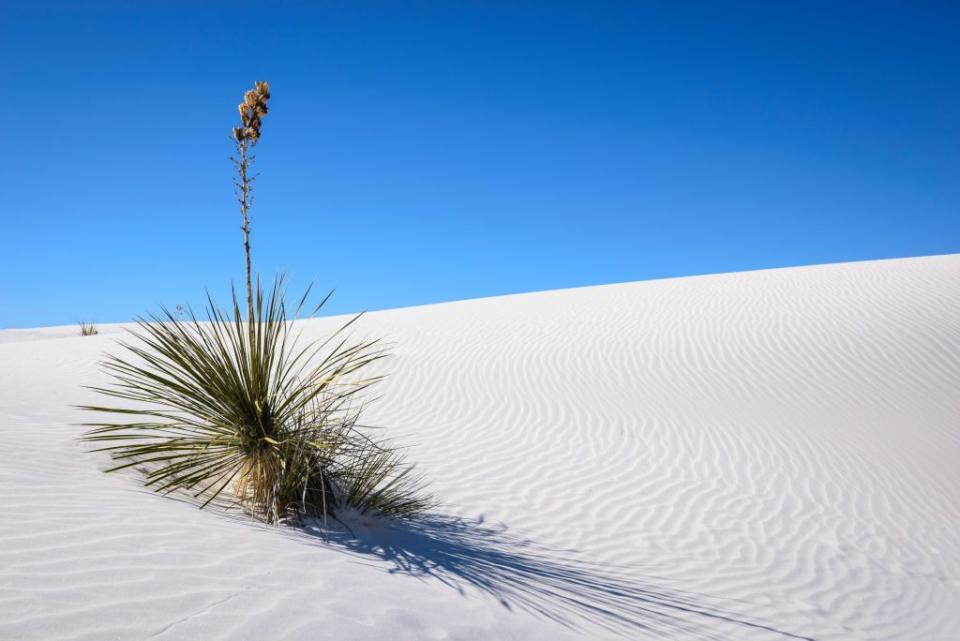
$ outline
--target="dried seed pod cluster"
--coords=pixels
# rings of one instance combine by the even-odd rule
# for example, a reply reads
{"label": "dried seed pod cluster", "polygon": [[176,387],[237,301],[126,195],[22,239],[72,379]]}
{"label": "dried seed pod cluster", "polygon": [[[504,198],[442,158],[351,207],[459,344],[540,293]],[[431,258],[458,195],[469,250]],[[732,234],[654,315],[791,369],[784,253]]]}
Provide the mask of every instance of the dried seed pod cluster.
{"label": "dried seed pod cluster", "polygon": [[233,128],[233,135],[237,142],[245,142],[251,146],[255,145],[259,138],[262,119],[268,112],[267,103],[270,97],[269,88],[269,83],[264,81],[255,82],[255,88],[246,92],[243,102],[238,105],[243,126]]}

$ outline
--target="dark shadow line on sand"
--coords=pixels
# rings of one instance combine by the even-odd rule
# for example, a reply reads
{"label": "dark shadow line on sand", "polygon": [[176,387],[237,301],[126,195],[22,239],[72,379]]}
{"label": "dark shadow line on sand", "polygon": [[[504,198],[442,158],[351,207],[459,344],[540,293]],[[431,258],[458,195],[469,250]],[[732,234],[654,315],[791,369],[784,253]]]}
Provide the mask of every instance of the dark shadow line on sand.
{"label": "dark shadow line on sand", "polygon": [[639,581],[616,568],[575,559],[576,551],[552,549],[509,533],[506,527],[435,514],[407,522],[382,522],[353,528],[323,527],[317,522],[305,524],[305,531],[350,554],[382,567],[386,561],[390,573],[436,580],[464,594],[464,586],[470,586],[496,598],[504,607],[532,612],[579,631],[591,623],[629,638],[641,631],[664,638],[673,638],[681,632],[692,639],[726,640],[735,627],[767,631],[775,638],[811,641],[815,639],[742,616],[715,603],[720,600]]}

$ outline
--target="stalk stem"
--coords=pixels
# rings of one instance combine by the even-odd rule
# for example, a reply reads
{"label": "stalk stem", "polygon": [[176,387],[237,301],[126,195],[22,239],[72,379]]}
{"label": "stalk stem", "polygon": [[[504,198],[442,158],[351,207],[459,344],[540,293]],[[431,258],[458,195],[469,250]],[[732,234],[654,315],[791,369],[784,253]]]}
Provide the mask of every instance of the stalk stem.
{"label": "stalk stem", "polygon": [[251,186],[248,173],[247,143],[245,139],[237,142],[239,156],[238,169],[240,177],[240,203],[243,222],[242,228],[244,236],[245,264],[246,272],[247,314],[248,330],[251,341],[254,337],[254,310],[252,288],[250,237],[250,222],[248,211],[250,204],[250,198]]}

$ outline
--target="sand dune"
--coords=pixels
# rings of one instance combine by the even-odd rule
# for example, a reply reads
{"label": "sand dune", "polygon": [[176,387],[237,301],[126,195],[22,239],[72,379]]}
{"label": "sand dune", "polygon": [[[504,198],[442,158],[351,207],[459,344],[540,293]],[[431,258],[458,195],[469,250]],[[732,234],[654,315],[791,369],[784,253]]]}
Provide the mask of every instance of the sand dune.
{"label": "sand dune", "polygon": [[[96,364],[101,352],[114,349],[121,326],[102,326],[97,337],[78,337],[74,328],[0,331],[0,618],[0,639],[779,639],[949,641],[960,626],[960,255],[728,274],[508,296],[372,313],[362,318],[357,332],[396,342],[381,400],[371,406],[366,418],[406,444],[445,506],[414,526],[354,523],[356,538],[337,533],[325,542],[310,532],[270,529],[147,493],[131,478],[100,473],[105,461],[76,442],[83,416],[70,405],[92,400],[80,385],[104,382]],[[322,336],[343,319],[302,321],[305,336]]]}

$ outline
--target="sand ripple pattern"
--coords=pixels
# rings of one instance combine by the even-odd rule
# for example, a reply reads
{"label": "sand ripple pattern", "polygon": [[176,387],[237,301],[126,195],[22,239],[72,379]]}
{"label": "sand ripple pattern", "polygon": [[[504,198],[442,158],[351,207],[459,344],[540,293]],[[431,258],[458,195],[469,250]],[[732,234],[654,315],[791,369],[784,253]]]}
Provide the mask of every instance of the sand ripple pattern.
{"label": "sand ripple pattern", "polygon": [[[5,448],[0,487],[0,638],[315,639],[334,629],[344,639],[460,639],[773,639],[949,641],[960,628],[960,269],[958,255],[685,278],[482,299],[368,314],[356,331],[396,341],[395,357],[383,365],[391,374],[366,418],[406,444],[446,504],[443,513],[416,530],[321,543],[311,536],[271,531],[145,494],[129,479],[101,475],[97,458],[83,455],[75,440],[79,416],[66,405],[87,400],[79,385],[99,381],[95,361],[114,336],[69,337],[61,329],[0,337],[0,433]],[[305,336],[321,336],[340,319],[304,321]]]}

